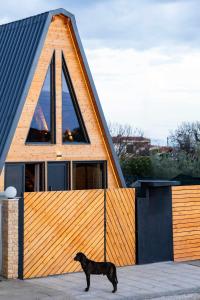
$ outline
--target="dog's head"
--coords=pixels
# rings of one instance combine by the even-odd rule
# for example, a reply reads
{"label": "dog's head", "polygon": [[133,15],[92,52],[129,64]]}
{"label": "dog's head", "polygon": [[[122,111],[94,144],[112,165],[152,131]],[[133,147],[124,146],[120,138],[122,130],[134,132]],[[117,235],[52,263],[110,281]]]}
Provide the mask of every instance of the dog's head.
{"label": "dog's head", "polygon": [[78,252],[75,257],[74,260],[76,261],[80,261],[78,262],[84,263],[85,262],[87,258],[82,252]]}

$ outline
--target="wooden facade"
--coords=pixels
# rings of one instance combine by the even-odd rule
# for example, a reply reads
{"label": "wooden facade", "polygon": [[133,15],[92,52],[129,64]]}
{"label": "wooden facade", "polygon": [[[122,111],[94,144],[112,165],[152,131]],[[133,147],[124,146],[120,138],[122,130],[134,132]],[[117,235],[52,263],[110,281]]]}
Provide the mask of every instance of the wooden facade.
{"label": "wooden facade", "polygon": [[[62,15],[55,15],[52,19],[36,69],[17,127],[6,159],[6,163],[11,162],[37,162],[58,161],[107,161],[107,165],[108,187],[112,188],[121,187],[121,183],[115,167],[109,146],[108,146],[101,120],[99,118],[91,88],[85,71],[76,41],[70,19]],[[56,85],[56,144],[44,145],[39,144],[37,145],[26,144],[26,140],[32,118],[52,56],[55,50],[55,59],[56,73],[55,77]],[[63,52],[70,74],[71,78],[81,112],[91,143],[86,145],[62,144],[62,82],[61,78],[62,66],[62,52]],[[4,169],[0,176],[0,190],[4,190]]]}
{"label": "wooden facade", "polygon": [[25,193],[24,200],[24,240],[22,256],[23,271],[22,278],[30,278],[79,271],[81,270],[80,264],[74,261],[75,254],[80,251],[84,252],[89,258],[99,261],[104,261],[104,257],[118,266],[132,265],[135,264],[135,197],[133,189],[117,189],[113,188],[105,191],[101,189],[96,190],[78,191],[50,192]]}
{"label": "wooden facade", "polygon": [[183,261],[200,259],[200,185],[194,186],[180,186],[172,188],[172,203],[173,225],[173,234],[174,256],[174,261]]}

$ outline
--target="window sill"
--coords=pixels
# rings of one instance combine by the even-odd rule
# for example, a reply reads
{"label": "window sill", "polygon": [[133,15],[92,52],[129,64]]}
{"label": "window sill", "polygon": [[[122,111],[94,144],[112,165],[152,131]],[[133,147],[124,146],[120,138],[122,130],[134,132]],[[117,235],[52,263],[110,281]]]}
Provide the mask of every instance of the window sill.
{"label": "window sill", "polygon": [[91,143],[89,142],[63,142],[62,145],[91,145]]}
{"label": "window sill", "polygon": [[33,143],[29,142],[26,142],[25,145],[30,146],[52,146],[56,145],[56,143],[44,142],[31,142]]}

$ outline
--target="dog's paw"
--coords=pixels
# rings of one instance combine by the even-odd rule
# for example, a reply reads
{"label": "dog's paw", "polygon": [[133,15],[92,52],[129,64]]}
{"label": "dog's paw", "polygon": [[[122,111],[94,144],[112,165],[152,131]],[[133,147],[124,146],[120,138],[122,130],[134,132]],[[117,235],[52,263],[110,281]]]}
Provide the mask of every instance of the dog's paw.
{"label": "dog's paw", "polygon": [[88,292],[89,290],[89,288],[85,288],[85,292]]}
{"label": "dog's paw", "polygon": [[111,292],[114,293],[118,290],[115,289]]}

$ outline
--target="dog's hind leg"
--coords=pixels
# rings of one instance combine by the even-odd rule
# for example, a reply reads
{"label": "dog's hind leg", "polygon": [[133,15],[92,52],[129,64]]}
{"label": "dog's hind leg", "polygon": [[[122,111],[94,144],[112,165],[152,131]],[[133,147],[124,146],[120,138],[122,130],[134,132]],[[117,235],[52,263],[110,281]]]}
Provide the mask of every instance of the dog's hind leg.
{"label": "dog's hind leg", "polygon": [[112,292],[113,293],[115,293],[117,290],[117,284],[115,280],[113,283],[112,281],[113,287],[114,288]]}
{"label": "dog's hind leg", "polygon": [[90,285],[90,274],[86,273],[85,272],[86,276],[87,286],[85,289],[85,291],[89,291]]}
{"label": "dog's hind leg", "polygon": [[117,271],[115,266],[114,265],[113,275],[115,278],[116,285],[118,282],[117,275]]}
{"label": "dog's hind leg", "polygon": [[114,277],[109,274],[107,274],[107,276],[108,280],[112,283],[113,287],[113,289],[112,293],[115,293],[117,290],[117,283],[116,278],[112,278]]}

